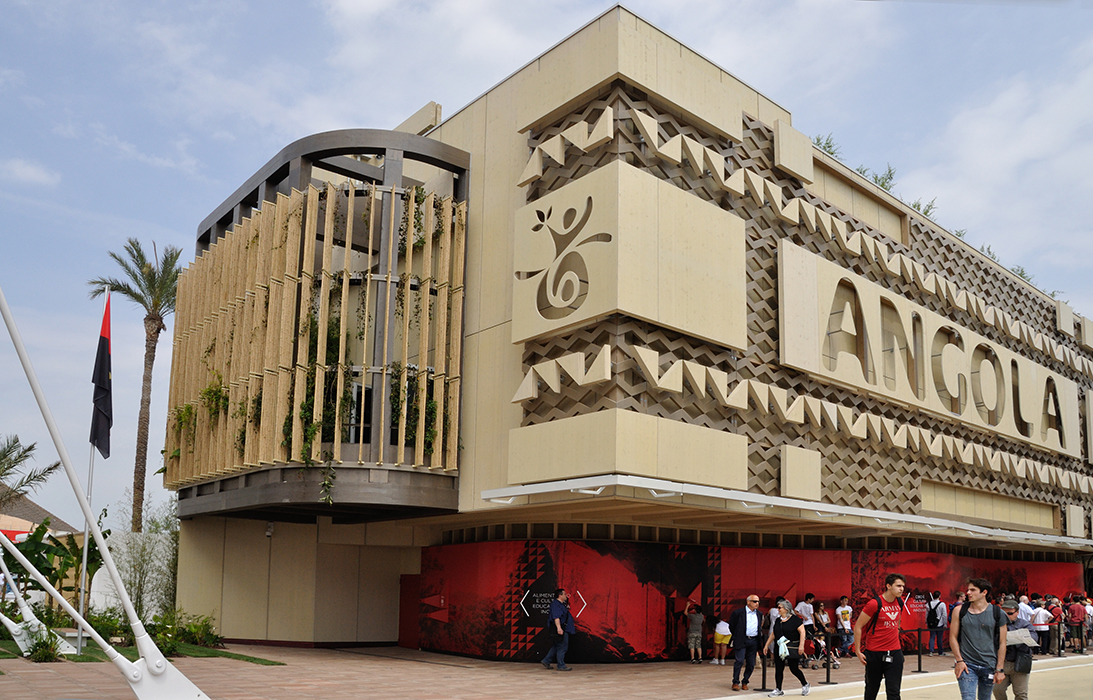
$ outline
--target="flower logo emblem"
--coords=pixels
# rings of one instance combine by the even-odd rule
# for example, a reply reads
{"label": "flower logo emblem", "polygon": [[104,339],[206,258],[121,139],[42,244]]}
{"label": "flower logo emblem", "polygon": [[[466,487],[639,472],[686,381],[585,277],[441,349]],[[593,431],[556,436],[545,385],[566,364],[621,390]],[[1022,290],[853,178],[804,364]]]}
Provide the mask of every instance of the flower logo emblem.
{"label": "flower logo emblem", "polygon": [[585,230],[593,209],[593,200],[591,196],[586,199],[584,211],[578,216],[577,208],[569,208],[562,214],[560,228],[553,222],[553,207],[535,211],[538,222],[531,230],[537,232],[545,228],[550,233],[555,249],[554,261],[547,267],[537,270],[515,272],[516,278],[521,281],[541,277],[537,293],[536,304],[538,311],[543,318],[554,320],[564,318],[575,312],[584,302],[587,296],[589,283],[587,266],[578,248],[589,243],[604,243],[612,241],[612,235],[604,232],[590,233]]}

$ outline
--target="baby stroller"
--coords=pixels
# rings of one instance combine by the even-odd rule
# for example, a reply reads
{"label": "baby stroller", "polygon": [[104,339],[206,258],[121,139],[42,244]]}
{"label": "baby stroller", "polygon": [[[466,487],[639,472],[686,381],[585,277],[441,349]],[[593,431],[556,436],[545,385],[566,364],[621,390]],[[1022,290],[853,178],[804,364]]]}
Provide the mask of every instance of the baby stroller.
{"label": "baby stroller", "polygon": [[[810,666],[813,669],[826,668],[828,663],[827,658],[827,646],[825,638],[821,635],[818,635],[812,639],[806,639],[804,647],[807,659],[802,659],[802,668]],[[840,668],[840,655],[837,645],[833,644],[831,651],[831,662],[833,670]]]}

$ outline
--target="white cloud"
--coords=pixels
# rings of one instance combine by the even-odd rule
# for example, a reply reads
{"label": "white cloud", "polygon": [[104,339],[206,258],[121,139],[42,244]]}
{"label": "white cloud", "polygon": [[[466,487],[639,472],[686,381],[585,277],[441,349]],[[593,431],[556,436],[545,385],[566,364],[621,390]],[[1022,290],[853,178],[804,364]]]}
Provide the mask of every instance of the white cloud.
{"label": "white cloud", "polygon": [[1007,266],[1019,264],[1028,269],[1043,288],[1071,290],[1070,299],[1082,313],[1093,314],[1093,293],[1072,291],[1088,286],[1086,280],[1093,269],[1088,243],[1093,232],[1087,213],[1086,194],[1093,190],[1093,96],[1093,38],[1064,59],[1065,67],[1053,66],[1050,75],[1020,73],[961,108],[922,156],[931,164],[909,172],[899,185],[904,191],[937,194],[943,221],[952,228],[968,228],[970,243],[991,245]]}
{"label": "white cloud", "polygon": [[22,71],[0,67],[0,91],[2,91],[6,88],[20,83],[24,80],[24,75]]}
{"label": "white cloud", "polygon": [[198,161],[188,153],[189,140],[181,139],[174,142],[175,156],[171,157],[149,154],[142,151],[135,145],[123,140],[115,134],[108,133],[102,124],[93,124],[91,128],[96,134],[96,142],[111,149],[123,158],[131,159],[144,164],[158,168],[176,169],[193,176],[197,171]]}
{"label": "white cloud", "polygon": [[54,186],[60,183],[61,175],[37,163],[17,158],[13,159],[0,160],[0,179],[25,184],[49,186]]}

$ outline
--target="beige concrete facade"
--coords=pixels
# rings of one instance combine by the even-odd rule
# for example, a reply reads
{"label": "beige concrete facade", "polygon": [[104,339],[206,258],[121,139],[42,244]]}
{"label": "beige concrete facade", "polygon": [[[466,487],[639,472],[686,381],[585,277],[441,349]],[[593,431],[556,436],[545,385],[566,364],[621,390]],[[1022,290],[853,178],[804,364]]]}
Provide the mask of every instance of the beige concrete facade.
{"label": "beige concrete facade", "polygon": [[[623,8],[613,8],[426,133],[429,138],[471,154],[468,180],[454,183],[430,164],[408,163],[404,172],[440,197],[465,188],[465,294],[449,312],[461,314],[460,365],[438,378],[434,396],[453,395],[445,463],[426,461],[400,439],[376,460],[349,458],[340,443],[327,465],[340,476],[369,468],[368,484],[451,471],[458,504],[451,512],[395,523],[373,512],[354,524],[281,522],[263,512],[199,515],[182,522],[179,601],[190,612],[216,614],[228,638],[308,643],[393,641],[397,635],[399,575],[416,573],[420,546],[530,536],[537,523],[555,536],[624,538],[638,527],[659,529],[658,541],[683,542],[683,531],[738,545],[761,542],[809,548],[891,547],[1016,559],[1046,550],[1055,561],[1073,561],[1074,551],[1093,551],[1089,523],[1093,497],[1093,322],[1032,287],[827,154],[793,128],[789,112]],[[297,473],[300,459],[279,451],[277,436],[237,467],[216,463],[216,451],[175,485],[200,494],[230,474],[272,473],[271,483]],[[444,343],[405,319],[399,336],[407,362],[431,366]],[[349,339],[346,365],[397,383],[363,341]],[[348,272],[374,272],[372,251],[345,255],[337,232],[333,252]],[[290,361],[279,368],[281,381],[301,382]],[[416,129],[436,116],[429,107],[407,122]],[[354,292],[341,316],[352,318],[360,306]],[[414,261],[397,258],[396,269],[414,271]],[[315,468],[293,479],[318,483]],[[172,390],[190,380],[172,373]],[[281,285],[311,283],[282,276]]]}

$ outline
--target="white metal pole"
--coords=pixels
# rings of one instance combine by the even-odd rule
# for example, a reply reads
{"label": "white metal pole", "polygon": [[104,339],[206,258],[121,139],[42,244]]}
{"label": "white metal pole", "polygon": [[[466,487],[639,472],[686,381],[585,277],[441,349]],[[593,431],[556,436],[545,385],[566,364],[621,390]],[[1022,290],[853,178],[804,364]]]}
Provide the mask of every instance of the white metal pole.
{"label": "white metal pole", "polygon": [[[79,611],[81,616],[85,616],[87,609],[87,573],[89,542],[89,536],[90,520],[85,520],[84,538],[82,548],[82,560],[80,582],[80,595],[79,599],[80,607]],[[87,488],[87,496],[89,503],[92,497],[95,446],[93,444],[90,449]],[[82,654],[83,628],[78,625],[77,636],[77,654]]]}
{"label": "white metal pole", "polygon": [[0,313],[3,317],[8,331],[43,417],[62,463],[71,486],[103,558],[103,565],[107,570],[123,608],[130,622],[139,652],[146,659],[150,673],[161,674],[167,669],[167,661],[147,632],[136,612],[100,530],[94,520],[93,514],[47,402],[39,383],[2,289],[0,287]]}
{"label": "white metal pole", "polygon": [[140,670],[134,664],[123,657],[85,620],[78,613],[15,546],[4,534],[0,531],[0,547],[7,550],[43,588],[47,594],[53,597],[58,603],[73,619],[81,629],[86,628],[89,636],[99,645],[107,656],[130,682],[140,681]]}

